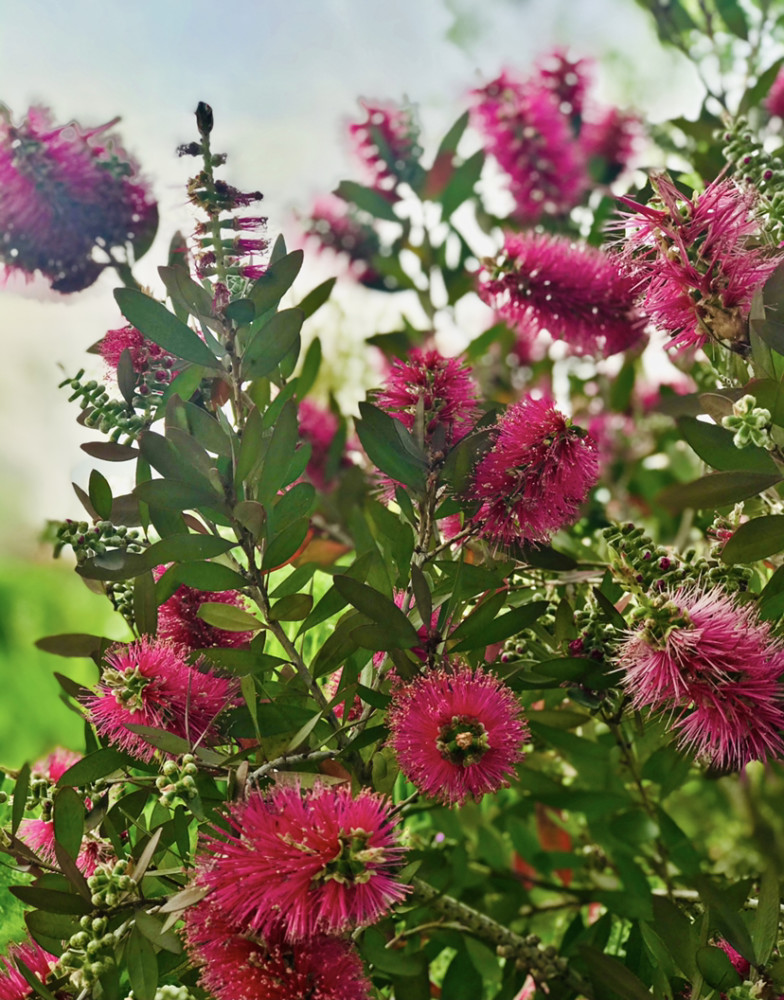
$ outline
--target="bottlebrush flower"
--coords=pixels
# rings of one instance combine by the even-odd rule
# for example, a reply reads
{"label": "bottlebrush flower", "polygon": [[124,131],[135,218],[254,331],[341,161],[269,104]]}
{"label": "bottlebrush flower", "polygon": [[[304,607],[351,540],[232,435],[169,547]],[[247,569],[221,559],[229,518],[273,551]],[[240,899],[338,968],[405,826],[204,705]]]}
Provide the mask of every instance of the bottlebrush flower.
{"label": "bottlebrush flower", "polygon": [[94,283],[105,265],[93,252],[99,246],[102,258],[114,248],[147,241],[157,226],[157,207],[139,173],[137,165],[120,146],[116,137],[106,132],[114,123],[87,130],[75,123],[55,127],[48,109],[33,106],[19,125],[14,125],[7,111],[0,115],[0,261],[10,269],[18,269],[29,275],[40,270],[56,292],[77,292]]}
{"label": "bottlebrush flower", "polygon": [[480,668],[459,665],[448,669],[430,670],[395,691],[387,719],[391,734],[388,744],[395,750],[402,772],[424,794],[447,805],[462,805],[469,797],[476,800],[507,785],[516,764],[525,757],[522,748],[530,736],[514,693],[496,677]]}
{"label": "bottlebrush flower", "polygon": [[300,439],[311,444],[311,455],[306,468],[307,476],[318,491],[323,492],[329,489],[334,482],[336,473],[339,467],[344,468],[351,465],[342,448],[340,456],[332,454],[333,443],[340,428],[340,422],[336,414],[325,408],[317,405],[307,398],[300,402],[298,410],[299,432]]}
{"label": "bottlebrush flower", "polygon": [[359,283],[372,288],[385,287],[383,280],[375,270],[372,264],[373,258],[379,254],[381,248],[379,236],[372,226],[360,221],[355,210],[340,198],[331,196],[318,198],[309,217],[305,222],[305,232],[316,239],[322,248],[345,254],[350,263],[352,273]]}
{"label": "bottlebrush flower", "polygon": [[765,248],[751,245],[751,239],[760,233],[754,214],[756,195],[752,188],[739,189],[731,179],[715,181],[690,201],[666,175],[655,175],[651,178],[658,196],[645,207],[627,198],[619,199],[633,211],[620,223],[626,235],[619,261],[636,284],[642,307],[653,322],[671,335],[671,344],[678,350],[702,346],[709,337],[732,343],[747,340],[746,320],[755,291],[762,286],[775,269],[780,259]]}
{"label": "bottlebrush flower", "polygon": [[708,590],[694,586],[664,592],[662,604],[653,609],[647,621],[628,636],[618,650],[617,663],[624,672],[623,682],[635,709],[648,708],[668,714],[679,737],[680,746],[720,768],[738,770],[751,761],[780,757],[784,751],[784,708],[779,680],[784,670],[784,643],[772,635],[768,624],[759,620],[752,606],[738,604],[719,587]]}
{"label": "bottlebrush flower", "polygon": [[316,1000],[368,1000],[371,994],[361,961],[350,943],[340,938],[319,934],[295,943],[287,943],[279,927],[264,939],[234,928],[215,905],[214,896],[210,895],[185,912],[185,935],[188,948],[200,971],[200,985],[218,1000],[299,1000],[306,997]]}
{"label": "bottlebrush flower", "polygon": [[537,63],[537,75],[543,86],[552,92],[556,98],[562,113],[578,118],[582,116],[592,68],[591,60],[581,58],[571,60],[562,49],[556,49],[539,59]]}
{"label": "bottlebrush flower", "polygon": [[585,156],[572,131],[568,112],[564,115],[558,93],[542,80],[518,81],[505,72],[497,79],[475,93],[474,119],[480,131],[484,134],[488,151],[508,176],[510,192],[515,202],[514,218],[522,224],[537,224],[543,217],[565,215],[580,202],[588,184]]}
{"label": "bottlebrush flower", "polygon": [[[25,819],[20,823],[17,833],[18,838],[43,861],[50,864],[56,864],[54,822],[40,819]],[[107,862],[114,862],[115,858],[114,852],[110,844],[97,838],[92,834],[87,834],[83,839],[76,861],[77,868],[87,877],[93,875],[98,866]]]}
{"label": "bottlebrush flower", "polygon": [[[216,648],[242,648],[249,644],[255,634],[251,631],[227,631],[211,625],[198,617],[198,611],[204,603],[217,603],[247,610],[246,602],[240,593],[232,590],[213,592],[200,590],[181,584],[171,597],[160,605],[158,611],[158,638],[184,647],[188,652]],[[158,580],[165,571],[165,567],[157,567],[153,574]]]}
{"label": "bottlebrush flower", "polygon": [[555,339],[563,340],[574,353],[608,356],[627,349],[640,342],[644,335],[646,319],[635,307],[635,282],[624,273],[613,258],[601,250],[560,237],[541,234],[506,235],[503,249],[494,260],[484,263],[478,290],[480,297],[528,341],[544,329]]}
{"label": "bottlebrush flower", "polygon": [[373,187],[383,192],[393,191],[400,182],[413,183],[423,173],[418,161],[422,151],[418,141],[419,133],[412,108],[398,106],[392,103],[380,104],[364,101],[360,103],[366,115],[366,120],[349,124],[349,131],[354,141],[356,151],[360,159],[369,168]]}
{"label": "bottlebrush flower", "polygon": [[396,358],[388,374],[386,385],[375,393],[375,401],[378,407],[402,422],[409,431],[414,429],[420,402],[423,409],[424,433],[426,442],[435,441],[438,450],[454,445],[471,430],[478,416],[478,391],[469,368],[456,358],[445,358],[436,350],[425,351],[413,349],[406,360]]}
{"label": "bottlebrush flower", "polygon": [[172,358],[159,346],[146,338],[130,324],[120,328],[108,330],[100,344],[101,355],[108,366],[116,371],[123,351],[129,350],[134,371],[142,373],[157,365],[171,368]]}
{"label": "bottlebrush flower", "polygon": [[21,960],[41,983],[45,982],[57,960],[56,957],[47,952],[33,940],[29,940],[20,944],[10,944],[5,955],[0,958],[0,1000],[22,1000],[35,994],[33,990],[18,968],[16,960]]}
{"label": "bottlebrush flower", "polygon": [[784,68],[779,70],[765,101],[765,106],[771,115],[773,115],[784,118]]}
{"label": "bottlebrush flower", "polygon": [[31,776],[35,778],[41,776],[55,784],[69,768],[82,759],[82,754],[58,746],[50,754],[34,763],[31,768]]}
{"label": "bottlebrush flower", "polygon": [[227,840],[213,838],[207,843],[208,855],[202,862],[198,882],[211,890],[215,907],[237,928],[267,937],[281,927],[287,940],[296,941],[322,933],[336,933],[377,921],[405,896],[408,888],[393,879],[404,850],[396,845],[386,798],[364,790],[354,799],[349,786],[318,786],[307,792],[296,787],[279,786],[266,793],[252,793],[246,801],[231,805],[228,817],[232,830]]}
{"label": "bottlebrush flower", "polygon": [[157,751],[139,735],[126,728],[128,724],[143,725],[167,731],[195,743],[215,744],[221,739],[215,720],[234,701],[236,683],[200,668],[200,662],[190,667],[185,660],[188,650],[169,641],[145,637],[126,645],[116,645],[105,656],[106,665],[96,693],[85,698],[84,703],[90,719],[100,734],[122,750],[141,760],[150,762]]}
{"label": "bottlebrush flower", "polygon": [[588,433],[575,426],[548,402],[528,397],[510,407],[498,422],[493,446],[476,467],[468,497],[480,504],[472,518],[480,534],[499,545],[546,542],[554,532],[575,520],[580,506],[598,477],[598,458],[595,444]]}
{"label": "bottlebrush flower", "polygon": [[598,161],[597,166],[598,179],[605,184],[610,184],[630,165],[642,133],[642,125],[638,116],[615,108],[608,108],[599,115],[584,122],[580,134],[580,142],[590,160]]}

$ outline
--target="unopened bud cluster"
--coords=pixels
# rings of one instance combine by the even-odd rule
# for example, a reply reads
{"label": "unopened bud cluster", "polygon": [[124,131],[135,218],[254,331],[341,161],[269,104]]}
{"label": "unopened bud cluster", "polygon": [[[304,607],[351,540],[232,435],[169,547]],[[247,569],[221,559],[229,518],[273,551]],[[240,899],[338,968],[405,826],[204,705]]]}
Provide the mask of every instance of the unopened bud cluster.
{"label": "unopened bud cluster", "polygon": [[[186,987],[168,984],[158,988],[154,995],[154,1000],[192,1000],[192,996]],[[128,1000],[135,1000],[135,996],[132,990],[125,999]]]}
{"label": "unopened bud cluster", "polygon": [[[526,661],[532,664],[551,657],[551,650],[542,642],[541,633],[534,629],[527,628],[506,641],[500,657],[502,663]],[[549,611],[540,617],[537,623],[537,629],[551,629],[555,622],[555,615]]]}
{"label": "unopened bud cluster", "polygon": [[725,158],[735,169],[737,179],[751,185],[757,190],[762,207],[767,217],[766,229],[774,241],[779,242],[784,234],[784,162],[778,157],[766,151],[762,143],[749,129],[747,120],[741,117],[734,121],[727,130],[720,133],[716,137],[725,142],[722,151]]}
{"label": "unopened bud cluster", "polygon": [[179,761],[167,760],[162,767],[163,774],[156,779],[156,786],[160,793],[160,801],[163,806],[170,808],[178,798],[188,801],[198,796],[195,778],[198,772],[198,768],[195,762],[195,757],[191,754],[184,754]]}
{"label": "unopened bud cluster", "polygon": [[522,971],[530,972],[538,980],[550,980],[564,974],[568,968],[568,961],[563,957],[558,955],[557,951],[552,945],[542,949],[540,946],[541,940],[536,934],[529,934],[518,943],[498,946],[496,950],[499,956],[515,961],[516,967]]}
{"label": "unopened bud cluster", "polygon": [[87,879],[87,885],[91,892],[91,902],[93,906],[105,908],[113,908],[123,901],[135,891],[136,884],[131,876],[127,874],[128,870],[128,862],[124,860],[118,860],[110,871],[105,868],[98,868],[95,873]]}
{"label": "unopened bud cluster", "polygon": [[149,392],[140,392],[134,396],[132,407],[125,400],[112,400],[102,384],[93,379],[83,383],[84,370],[80,370],[74,378],[67,379],[60,383],[59,388],[68,387],[73,390],[69,398],[69,402],[78,399],[82,410],[88,411],[83,418],[83,424],[109,435],[111,441],[122,443],[128,443],[136,440],[140,433],[148,427],[152,419],[153,401]]}
{"label": "unopened bud cluster", "polygon": [[141,553],[144,547],[141,534],[137,529],[130,529],[123,525],[114,526],[110,521],[102,520],[90,525],[86,522],[67,519],[57,530],[54,554],[56,558],[66,545],[70,545],[74,552],[78,564],[110,550],[121,550],[131,553]]}
{"label": "unopened bud cluster", "polygon": [[721,423],[723,427],[734,432],[733,441],[735,447],[740,449],[751,446],[772,450],[776,446],[770,437],[771,414],[768,409],[757,406],[755,397],[751,395],[745,395],[733,404],[733,414],[723,417]]}
{"label": "unopened bud cluster", "polygon": [[80,930],[70,937],[66,948],[51,972],[56,978],[67,976],[72,986],[80,990],[87,990],[97,984],[100,978],[115,965],[115,950],[125,932],[125,926],[112,932],[107,930],[107,918],[102,916],[94,917],[85,914],[80,921]]}

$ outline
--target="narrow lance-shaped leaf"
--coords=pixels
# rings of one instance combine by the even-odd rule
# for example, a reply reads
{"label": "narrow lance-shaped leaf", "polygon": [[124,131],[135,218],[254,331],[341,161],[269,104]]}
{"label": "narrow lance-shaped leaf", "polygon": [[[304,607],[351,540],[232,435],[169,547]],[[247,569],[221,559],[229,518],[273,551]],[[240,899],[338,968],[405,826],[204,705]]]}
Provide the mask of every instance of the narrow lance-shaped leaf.
{"label": "narrow lance-shaped leaf", "polygon": [[143,335],[157,344],[173,356],[205,367],[218,368],[219,363],[205,344],[191,329],[160,303],[137,289],[127,288],[119,288],[113,292],[121,312]]}

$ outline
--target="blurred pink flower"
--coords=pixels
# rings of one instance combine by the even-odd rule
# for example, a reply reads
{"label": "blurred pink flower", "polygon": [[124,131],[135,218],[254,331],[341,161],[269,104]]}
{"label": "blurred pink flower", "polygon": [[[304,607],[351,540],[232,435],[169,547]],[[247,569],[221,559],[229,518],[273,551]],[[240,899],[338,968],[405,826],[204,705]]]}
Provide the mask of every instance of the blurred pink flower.
{"label": "blurred pink flower", "polygon": [[361,960],[350,942],[337,937],[317,934],[296,943],[288,943],[279,927],[268,934],[265,940],[232,926],[215,904],[214,895],[209,896],[188,909],[185,916],[185,935],[188,948],[196,965],[200,967],[200,985],[218,1000],[301,1000],[306,997],[315,1000],[370,1000],[371,988],[365,976]]}
{"label": "blurred pink flower", "polygon": [[747,979],[750,971],[750,963],[724,939],[720,938],[715,942],[716,946],[722,949],[728,957],[734,969],[742,979]]}
{"label": "blurred pink flower", "polygon": [[448,805],[462,805],[469,797],[476,800],[507,785],[516,764],[524,757],[523,746],[529,737],[521,708],[513,692],[491,673],[459,664],[449,668],[426,671],[413,681],[396,689],[388,717],[390,732],[389,745],[395,750],[402,772],[424,794]]}
{"label": "blurred pink flower", "polygon": [[0,252],[0,259],[9,269],[19,269],[30,276],[39,270],[49,281],[54,290],[67,293],[80,291],[93,283],[106,265],[107,253],[130,243],[146,243],[157,227],[157,207],[146,184],[139,176],[137,165],[108,131],[115,122],[86,131],[74,121],[64,126],[54,126],[48,108],[31,107],[22,123],[14,125],[7,111],[0,115]]}
{"label": "blurred pink flower", "polygon": [[779,71],[764,102],[765,106],[771,115],[773,115],[784,118],[784,67]]}
{"label": "blurred pink flower", "polygon": [[502,545],[546,542],[554,532],[575,520],[580,507],[598,476],[598,458],[595,444],[585,430],[575,426],[548,402],[529,396],[510,407],[499,419],[493,446],[475,468],[467,499],[480,503],[472,518],[480,534],[495,544]]}
{"label": "blurred pink flower", "polygon": [[42,776],[53,782],[57,782],[69,768],[82,759],[83,754],[60,747],[56,747],[50,754],[34,763],[31,768],[32,777]]}
{"label": "blurred pink flower", "polygon": [[582,146],[589,160],[598,160],[600,169],[599,179],[606,184],[612,183],[621,173],[629,167],[633,159],[642,134],[642,124],[640,118],[635,114],[611,107],[584,121],[580,136]]}
{"label": "blurred pink flower", "polygon": [[311,444],[311,455],[306,468],[307,476],[317,490],[322,492],[328,490],[334,482],[337,470],[352,465],[345,454],[345,445],[338,456],[333,454],[333,443],[340,427],[340,421],[336,414],[306,398],[301,401],[298,408],[299,434],[300,439]]}
{"label": "blurred pink flower", "polygon": [[396,105],[390,102],[382,104],[362,100],[360,103],[366,115],[366,120],[349,124],[349,132],[354,140],[356,152],[371,174],[373,187],[382,192],[392,192],[401,182],[412,183],[421,171],[418,161],[421,151],[417,126],[412,108]]}
{"label": "blurred pink flower", "polygon": [[751,245],[760,230],[754,215],[756,195],[752,188],[739,189],[731,178],[712,182],[703,193],[688,200],[667,175],[652,175],[656,198],[646,206],[625,198],[620,199],[631,211],[616,228],[623,229],[624,239],[619,261],[635,284],[642,308],[654,323],[671,336],[671,345],[680,350],[703,345],[710,335],[719,340],[734,342],[746,338],[746,320],[754,293],[770,277],[781,259],[761,246]]}
{"label": "blurred pink flower", "polygon": [[564,341],[574,353],[608,356],[627,349],[639,343],[645,334],[646,318],[637,309],[635,303],[635,283],[621,270],[613,257],[596,248],[572,242],[564,237],[532,234],[507,234],[503,249],[492,262],[485,262],[478,290],[480,297],[521,334],[524,340],[532,340],[544,329],[555,339]]}
{"label": "blurred pink flower", "polygon": [[359,218],[356,211],[340,198],[330,195],[316,200],[309,217],[304,220],[306,234],[315,238],[321,248],[345,255],[350,264],[351,273],[359,283],[372,288],[385,287],[383,280],[373,266],[373,259],[379,254],[381,247],[379,237],[373,227]]}
{"label": "blurred pink flower", "polygon": [[137,329],[130,325],[108,331],[100,343],[100,352],[107,365],[116,371],[123,351],[129,350],[134,370],[138,373],[144,372],[155,366],[160,366],[170,370],[173,359],[159,346],[146,338]]}
{"label": "blurred pink flower", "polygon": [[539,58],[536,65],[536,74],[540,83],[556,97],[559,108],[564,115],[577,118],[583,115],[586,96],[593,68],[591,60],[584,58],[570,59],[563,49],[556,49]]}
{"label": "blurred pink flower", "polygon": [[[49,864],[56,864],[54,822],[42,819],[24,819],[20,824],[17,833],[19,839],[45,862]],[[76,861],[77,868],[87,877],[93,874],[99,865],[116,859],[110,843],[97,839],[93,834],[87,834],[83,839]]]}
{"label": "blurred pink flower", "polygon": [[617,661],[624,674],[623,682],[635,709],[648,708],[668,714],[679,737],[680,746],[720,768],[738,770],[751,761],[780,757],[784,751],[784,711],[780,681],[784,668],[784,643],[772,635],[768,624],[759,620],[753,607],[737,603],[719,587],[707,590],[694,586],[662,594],[662,605],[652,610],[646,623],[630,633],[619,649]]}
{"label": "blurred pink flower", "polygon": [[[158,611],[158,638],[183,646],[188,652],[216,648],[241,648],[247,646],[255,634],[251,631],[229,631],[210,625],[198,616],[199,610],[204,603],[218,603],[247,611],[247,603],[238,591],[229,590],[214,592],[200,590],[181,584],[171,597],[160,605]],[[159,567],[153,572],[157,580],[162,576],[167,567]]]}
{"label": "blurred pink flower", "polygon": [[29,938],[25,943],[14,943],[8,946],[5,956],[0,957],[0,1000],[22,1000],[35,994],[30,985],[19,970],[16,961],[20,959],[41,983],[45,983],[57,959]]}
{"label": "blurred pink flower", "polygon": [[397,847],[387,799],[364,789],[354,798],[350,786],[317,786],[308,792],[296,787],[278,786],[265,793],[253,792],[246,801],[231,805],[228,818],[232,831],[227,839],[211,838],[207,844],[208,853],[201,861],[198,882],[211,890],[213,904],[235,928],[266,936],[282,927],[286,940],[297,941],[321,933],[336,933],[377,921],[405,896],[408,888],[393,879],[404,849]]}
{"label": "blurred pink flower", "polygon": [[91,721],[101,735],[122,750],[143,761],[152,761],[157,750],[141,736],[127,729],[127,724],[142,725],[164,730],[194,743],[216,744],[221,738],[215,721],[232,703],[236,693],[236,682],[200,669],[200,663],[190,666],[186,663],[187,649],[164,640],[143,638],[126,645],[115,645],[105,656],[106,664],[96,693],[85,698],[84,703]]}

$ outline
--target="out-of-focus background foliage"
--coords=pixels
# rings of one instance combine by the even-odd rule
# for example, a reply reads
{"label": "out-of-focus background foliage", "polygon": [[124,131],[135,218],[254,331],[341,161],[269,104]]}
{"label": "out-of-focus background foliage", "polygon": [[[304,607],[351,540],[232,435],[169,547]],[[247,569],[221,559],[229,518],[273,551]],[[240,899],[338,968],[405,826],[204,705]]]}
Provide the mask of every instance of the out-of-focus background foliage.
{"label": "out-of-focus background foliage", "polygon": [[[650,122],[696,110],[703,92],[690,61],[659,46],[651,18],[632,0],[431,0],[295,0],[283,5],[241,0],[223,11],[204,0],[178,4],[139,0],[133,5],[76,0],[66,5],[0,0],[0,99],[19,117],[32,102],[52,106],[56,120],[96,125],[121,115],[120,133],[150,179],[162,211],[158,243],[139,268],[139,277],[150,282],[175,228],[188,233],[193,225],[182,187],[188,168],[173,154],[177,143],[191,139],[193,110],[198,100],[209,100],[219,113],[220,148],[229,151],[229,176],[241,188],[262,188],[271,232],[284,230],[291,245],[298,245],[296,216],[351,172],[345,122],[357,113],[357,98],[411,100],[418,106],[425,141],[439,137],[465,105],[467,92],[506,67],[527,68],[537,55],[558,45],[598,60],[600,97],[636,109]],[[40,541],[46,519],[82,515],[69,481],[84,481],[93,462],[78,447],[87,438],[57,381],[83,364],[85,349],[118,323],[109,274],[84,293],[62,301],[34,283],[12,280],[0,292],[0,338],[4,363],[0,368],[0,513],[0,760],[10,767],[81,738],[81,721],[59,701],[52,671],[64,663],[34,649],[35,638],[62,631],[93,631],[124,638],[124,627],[63,563],[52,563],[50,547]],[[346,324],[339,297],[318,334],[341,353],[382,327],[393,302],[360,290],[364,329]],[[342,363],[333,367],[349,372],[346,392],[359,398],[371,372]],[[90,664],[76,659],[64,667],[80,680],[89,681]],[[326,265],[310,261],[315,274]]]}

